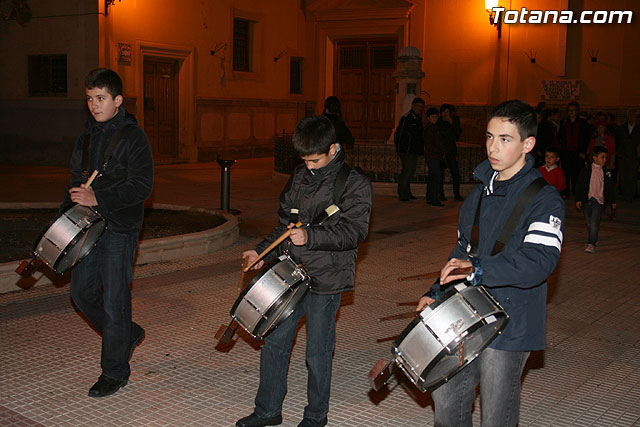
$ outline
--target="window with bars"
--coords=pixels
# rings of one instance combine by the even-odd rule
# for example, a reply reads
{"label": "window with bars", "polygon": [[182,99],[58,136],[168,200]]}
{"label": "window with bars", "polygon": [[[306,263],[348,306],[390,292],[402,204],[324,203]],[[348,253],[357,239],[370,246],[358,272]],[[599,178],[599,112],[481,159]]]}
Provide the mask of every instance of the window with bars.
{"label": "window with bars", "polygon": [[38,97],[67,97],[67,55],[28,55],[28,84],[29,96]]}
{"label": "window with bars", "polygon": [[303,58],[297,57],[291,57],[290,64],[290,94],[302,94],[302,66]]}
{"label": "window with bars", "polygon": [[234,18],[233,23],[233,71],[252,72],[253,38],[253,22],[249,20],[237,18]]}
{"label": "window with bars", "polygon": [[371,50],[371,68],[395,68],[395,46],[374,46]]}
{"label": "window with bars", "polygon": [[365,46],[344,46],[340,48],[340,61],[339,65],[340,69],[347,69],[360,68],[364,67],[365,61]]}

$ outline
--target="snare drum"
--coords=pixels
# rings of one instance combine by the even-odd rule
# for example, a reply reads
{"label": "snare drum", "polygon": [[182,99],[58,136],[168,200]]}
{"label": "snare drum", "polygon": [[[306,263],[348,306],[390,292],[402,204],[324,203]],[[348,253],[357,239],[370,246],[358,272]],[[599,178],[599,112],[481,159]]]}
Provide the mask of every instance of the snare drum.
{"label": "snare drum", "polygon": [[418,388],[423,391],[431,390],[446,382],[476,358],[497,336],[506,327],[509,317],[499,304],[487,291],[484,287],[472,287],[461,283],[451,288],[439,299],[421,312],[405,329],[393,344],[392,350],[395,361]]}
{"label": "snare drum", "polygon": [[285,320],[295,309],[310,289],[310,278],[302,267],[296,264],[289,256],[283,255],[267,264],[258,275],[251,280],[234,303],[230,314],[247,332],[257,339],[261,339]]}
{"label": "snare drum", "polygon": [[89,254],[106,228],[108,222],[96,211],[90,207],[79,205],[75,205],[58,218],[45,232],[34,248],[34,255],[40,259],[58,274],[64,273]]}

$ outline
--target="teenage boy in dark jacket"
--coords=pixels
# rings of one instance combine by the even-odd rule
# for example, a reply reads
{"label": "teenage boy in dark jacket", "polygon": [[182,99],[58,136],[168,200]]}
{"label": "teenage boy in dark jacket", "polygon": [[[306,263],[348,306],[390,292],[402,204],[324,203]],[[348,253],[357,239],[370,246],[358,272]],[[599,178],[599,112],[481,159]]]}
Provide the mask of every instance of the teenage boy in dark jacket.
{"label": "teenage boy in dark jacket", "polygon": [[[368,178],[353,168],[349,173],[343,193],[338,204],[340,211],[321,224],[292,229],[290,237],[278,247],[280,253],[287,251],[294,261],[304,267],[311,278],[311,289],[291,315],[266,337],[260,360],[260,382],[253,413],[237,422],[237,427],[278,425],[282,422],[281,411],[287,387],[287,374],[290,351],[299,320],[305,314],[307,334],[306,360],[308,368],[307,396],[308,403],[304,410],[304,417],[299,426],[323,426],[327,424],[330,391],[332,358],[335,340],[335,318],[340,302],[341,293],[353,289],[355,264],[358,246],[367,236],[372,199],[372,189]],[[304,223],[311,223],[328,207],[334,203],[334,187],[337,176],[344,162],[344,153],[336,141],[335,131],[327,117],[304,118],[296,127],[293,138],[294,148],[305,162],[295,169],[280,198],[279,225],[254,250],[244,251],[243,256],[250,263],[265,249],[288,229],[293,227],[291,216],[293,208],[298,209],[298,219]],[[260,260],[253,268],[259,270],[265,263]]]}
{"label": "teenage boy in dark jacket", "polygon": [[[123,108],[122,81],[114,71],[102,68],[90,72],[85,79],[87,104],[92,117],[86,122],[84,131],[77,140],[70,163],[71,179],[61,209],[62,213],[75,204],[92,207],[108,221],[108,227],[92,251],[72,270],[70,292],[74,303],[96,330],[102,335],[101,376],[89,391],[90,397],[103,397],[114,393],[127,384],[130,373],[129,360],[135,347],[145,336],[144,330],[132,321],[130,284],[134,257],[143,220],[144,202],[151,194],[153,183],[153,162],[151,150],[145,133],[137,124],[137,120]],[[81,186],[95,169],[100,173],[88,188]]]}
{"label": "teenage boy in dark jacket", "polygon": [[[459,212],[458,243],[441,271],[440,279],[419,302],[418,311],[422,309],[440,296],[444,285],[464,279],[465,275],[452,275],[452,269],[473,266],[476,271],[466,279],[473,285],[484,285],[510,316],[507,326],[497,338],[471,363],[447,382],[432,392],[435,408],[435,424],[439,426],[471,426],[471,411],[475,396],[476,385],[480,382],[482,425],[514,426],[518,423],[521,375],[526,361],[531,351],[542,350],[545,345],[546,280],[555,268],[559,259],[562,241],[565,205],[558,191],[551,185],[544,186],[530,201],[521,217],[517,227],[500,253],[492,255],[493,246],[513,208],[528,185],[542,175],[534,167],[534,158],[529,153],[534,146],[537,127],[536,115],[532,107],[519,100],[503,102],[493,112],[487,127],[486,146],[488,158],[475,169],[474,175],[481,182],[464,201]],[[479,221],[479,240],[476,257],[469,256],[475,214],[480,198],[482,199]]]}
{"label": "teenage boy in dark jacket", "polygon": [[396,147],[396,151],[400,158],[402,167],[400,175],[398,179],[398,196],[401,201],[407,201],[417,198],[411,194],[410,184],[417,165],[418,157],[424,153],[423,128],[422,114],[425,103],[422,98],[416,97],[412,102],[411,109],[400,119],[394,135],[394,140]]}

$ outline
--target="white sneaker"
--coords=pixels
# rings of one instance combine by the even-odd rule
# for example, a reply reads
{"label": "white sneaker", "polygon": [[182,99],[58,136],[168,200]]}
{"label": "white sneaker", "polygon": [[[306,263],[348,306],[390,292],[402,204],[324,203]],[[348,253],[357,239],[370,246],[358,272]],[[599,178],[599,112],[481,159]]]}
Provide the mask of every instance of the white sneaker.
{"label": "white sneaker", "polygon": [[591,244],[587,244],[585,248],[585,252],[590,253],[594,253],[595,251],[595,246]]}

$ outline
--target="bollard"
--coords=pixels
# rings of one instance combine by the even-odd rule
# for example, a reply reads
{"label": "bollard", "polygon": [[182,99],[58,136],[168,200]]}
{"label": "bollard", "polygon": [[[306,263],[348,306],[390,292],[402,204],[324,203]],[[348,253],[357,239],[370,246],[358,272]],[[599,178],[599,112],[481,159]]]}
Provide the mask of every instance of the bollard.
{"label": "bollard", "polygon": [[217,157],[217,161],[221,168],[221,194],[220,209],[226,212],[230,211],[230,170],[231,166],[236,162],[236,160],[224,159]]}

